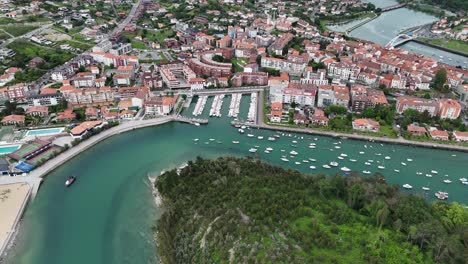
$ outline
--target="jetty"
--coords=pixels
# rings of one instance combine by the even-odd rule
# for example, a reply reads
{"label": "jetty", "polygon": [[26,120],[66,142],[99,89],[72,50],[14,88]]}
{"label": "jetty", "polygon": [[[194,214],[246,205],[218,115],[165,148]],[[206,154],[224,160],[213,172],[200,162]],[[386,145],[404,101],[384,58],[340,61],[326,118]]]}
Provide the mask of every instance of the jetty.
{"label": "jetty", "polygon": [[249,123],[254,123],[256,122],[257,108],[258,93],[251,93],[251,100],[249,108],[248,115],[247,119]]}
{"label": "jetty", "polygon": [[232,96],[229,108],[228,117],[237,117],[239,113],[241,98],[242,100],[242,94],[240,93],[234,93],[236,94],[232,94]]}
{"label": "jetty", "polygon": [[209,115],[212,116],[217,117],[221,117],[221,109],[223,102],[224,96],[226,95],[222,94],[220,95],[216,95],[214,98],[210,111]]}
{"label": "jetty", "polygon": [[195,106],[193,113],[194,116],[198,116],[202,114],[208,98],[208,96],[200,96],[200,97]]}

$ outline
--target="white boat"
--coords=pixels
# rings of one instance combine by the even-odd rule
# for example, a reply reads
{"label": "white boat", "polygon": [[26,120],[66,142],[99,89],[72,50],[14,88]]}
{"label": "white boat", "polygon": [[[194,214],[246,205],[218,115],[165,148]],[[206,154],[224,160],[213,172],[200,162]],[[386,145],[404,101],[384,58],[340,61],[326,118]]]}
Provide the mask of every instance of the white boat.
{"label": "white boat", "polygon": [[398,173],[400,172],[400,170],[396,169],[393,170]]}
{"label": "white boat", "polygon": [[335,146],[335,149],[341,149],[341,147],[339,146]]}
{"label": "white boat", "polygon": [[248,137],[254,137],[254,135],[252,134],[247,134]]}
{"label": "white boat", "polygon": [[239,141],[232,141],[233,144],[239,144]]}
{"label": "white boat", "polygon": [[403,188],[407,189],[411,189],[414,187],[408,184],[404,184],[403,187]]}
{"label": "white boat", "polygon": [[365,154],[365,152],[361,151],[358,153],[362,155],[363,154]]}
{"label": "white boat", "polygon": [[268,154],[271,152],[267,150],[263,151]]}
{"label": "white boat", "polygon": [[289,160],[283,157],[283,158],[280,159],[285,162],[289,162]]}
{"label": "white boat", "polygon": [[438,172],[434,170],[431,170],[431,173],[436,174],[438,174]]}
{"label": "white boat", "polygon": [[336,167],[340,164],[338,163],[339,162],[333,161],[329,163],[330,165],[331,166]]}
{"label": "white boat", "polygon": [[355,159],[349,159],[350,162],[357,162],[357,160]]}
{"label": "white boat", "polygon": [[338,156],[337,158],[341,160],[344,160],[344,157]]}
{"label": "white boat", "polygon": [[413,161],[413,159],[407,158],[408,163],[409,162]]}
{"label": "white boat", "polygon": [[279,150],[282,152],[285,152],[285,150],[283,149]]}
{"label": "white boat", "polygon": [[242,134],[245,132],[243,129],[238,129],[238,132]]}
{"label": "white boat", "polygon": [[209,141],[214,141],[216,139],[210,138]]}
{"label": "white boat", "polygon": [[363,163],[368,166],[370,166],[372,164],[368,162]]}
{"label": "white boat", "polygon": [[292,143],[294,144],[299,143],[297,141],[293,140]]}
{"label": "white boat", "polygon": [[448,193],[439,191],[435,193],[435,195],[438,199],[443,200],[448,199]]}
{"label": "white boat", "polygon": [[422,175],[422,172],[416,172],[417,175]]}
{"label": "white boat", "polygon": [[311,143],[308,145],[315,146],[316,146],[316,143]]}
{"label": "white boat", "polygon": [[249,152],[253,153],[257,152],[257,149],[253,148],[251,148],[250,147]]}
{"label": "white boat", "polygon": [[463,183],[461,184],[468,185],[468,181],[464,181],[460,183]]}
{"label": "white boat", "polygon": [[196,138],[192,141],[197,142],[200,140],[197,138]]}
{"label": "white boat", "polygon": [[373,160],[368,160],[368,162],[372,163],[373,162],[375,161]]}
{"label": "white boat", "polygon": [[464,182],[468,181],[466,178],[460,178],[459,180],[462,182]]}
{"label": "white boat", "polygon": [[297,161],[295,163],[296,165],[300,165],[302,163]]}
{"label": "white boat", "polygon": [[277,139],[274,137],[268,137],[268,140],[270,141],[274,141]]}
{"label": "white boat", "polygon": [[341,153],[340,156],[345,157],[349,156],[348,155],[344,153]]}
{"label": "white boat", "polygon": [[312,145],[310,145],[309,148],[311,149],[315,149],[316,147]]}
{"label": "white boat", "polygon": [[316,169],[316,167],[315,166],[311,166],[308,168],[312,169]]}
{"label": "white boat", "polygon": [[328,169],[332,168],[328,165],[326,164],[321,167]]}
{"label": "white boat", "polygon": [[367,170],[364,170],[363,173],[366,174],[371,174],[371,172]]}
{"label": "white boat", "polygon": [[434,177],[430,174],[426,174],[425,176],[430,178]]}
{"label": "white boat", "polygon": [[242,124],[241,129],[246,129],[247,128],[244,124],[243,126]]}
{"label": "white boat", "polygon": [[309,160],[302,160],[303,163],[309,163]]}
{"label": "white boat", "polygon": [[293,155],[297,155],[299,153],[295,151],[291,151],[290,154]]}
{"label": "white boat", "polygon": [[269,147],[267,147],[266,150],[269,151],[273,151],[273,148]]}
{"label": "white boat", "polygon": [[345,172],[349,172],[352,170],[346,167],[342,167],[341,170],[341,171]]}
{"label": "white boat", "polygon": [[453,157],[454,157],[458,156],[455,154],[450,155]]}
{"label": "white boat", "polygon": [[310,158],[309,159],[310,161],[315,162],[316,162],[316,159]]}
{"label": "white boat", "polygon": [[443,182],[448,184],[452,183],[452,181],[448,179],[444,179],[446,180],[443,180]]}
{"label": "white boat", "polygon": [[379,153],[374,154],[377,156],[381,156],[383,154]]}
{"label": "white boat", "polygon": [[260,140],[264,140],[262,139],[265,137],[261,136],[256,137]]}
{"label": "white boat", "polygon": [[381,169],[385,169],[385,167],[381,165],[379,165],[378,168]]}
{"label": "white boat", "polygon": [[385,156],[386,161],[387,160],[390,160],[392,158],[389,156]]}
{"label": "white boat", "polygon": [[198,126],[200,126],[200,123],[194,122],[193,125]]}
{"label": "white boat", "polygon": [[425,191],[429,191],[431,189],[428,187],[423,187],[421,188]]}
{"label": "white boat", "polygon": [[405,162],[401,162],[401,165],[406,166],[407,164]]}

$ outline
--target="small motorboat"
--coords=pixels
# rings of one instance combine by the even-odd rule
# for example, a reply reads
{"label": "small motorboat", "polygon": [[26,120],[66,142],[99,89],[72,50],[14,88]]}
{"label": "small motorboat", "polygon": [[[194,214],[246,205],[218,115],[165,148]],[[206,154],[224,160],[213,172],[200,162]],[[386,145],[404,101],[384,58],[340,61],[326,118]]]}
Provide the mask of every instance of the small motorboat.
{"label": "small motorboat", "polygon": [[239,144],[239,141],[232,141],[233,144]]}
{"label": "small motorboat", "polygon": [[309,163],[309,160],[302,160],[303,163]]}
{"label": "small motorboat", "polygon": [[197,142],[200,140],[197,138],[196,138],[192,141]]}
{"label": "small motorboat", "polygon": [[405,162],[401,162],[401,165],[406,166],[407,164]]}
{"label": "small motorboat", "polygon": [[408,163],[409,162],[413,161],[413,159],[407,158]]}
{"label": "small motorboat", "polygon": [[336,146],[333,148],[337,149],[341,149],[341,147],[340,146]]}
{"label": "small motorboat", "polygon": [[468,180],[465,178],[460,178],[459,180],[462,182],[467,182]]}
{"label": "small motorboat", "polygon": [[355,159],[349,159],[350,162],[357,162],[357,160]]}
{"label": "small motorboat", "polygon": [[363,173],[366,174],[371,174],[371,172],[367,170],[364,170]]}
{"label": "small motorboat", "polygon": [[250,147],[249,152],[254,153],[258,152],[257,151],[257,149],[255,148],[251,148]]}
{"label": "small motorboat", "polygon": [[273,151],[273,148],[269,147],[267,147],[266,150],[269,151]]}
{"label": "small motorboat", "polygon": [[285,162],[289,162],[289,160],[283,157],[283,158],[280,159]]}
{"label": "small motorboat", "polygon": [[365,154],[365,152],[361,151],[358,153],[362,155],[363,154]]}
{"label": "small motorboat", "polygon": [[254,135],[252,134],[247,134],[248,137],[254,137]]}
{"label": "small motorboat", "polygon": [[344,160],[344,157],[340,156],[336,157],[341,160]]}
{"label": "small motorboat", "polygon": [[420,172],[416,172],[417,175],[422,175],[424,173]]}
{"label": "small motorboat", "polygon": [[340,156],[343,157],[347,157],[348,155],[344,153],[341,153]]}
{"label": "small motorboat", "polygon": [[290,154],[293,155],[297,155],[299,153],[295,151],[291,151]]}
{"label": "small motorboat", "polygon": [[328,169],[332,168],[328,165],[326,164],[325,164],[321,167]]}
{"label": "small motorboat", "polygon": [[277,139],[274,137],[268,137],[268,140],[270,141],[274,141]]}
{"label": "small motorboat", "polygon": [[396,169],[393,170],[398,173],[400,172],[400,170]]}
{"label": "small motorboat", "polygon": [[368,162],[363,163],[368,166],[370,166],[372,164]]}
{"label": "small motorboat", "polygon": [[405,184],[404,183],[403,188],[407,189],[411,189],[414,187],[409,184]]}
{"label": "small motorboat", "polygon": [[448,193],[439,191],[435,193],[435,195],[438,199],[443,200],[449,199],[448,198]]}
{"label": "small motorboat", "polygon": [[334,161],[333,161],[328,164],[331,166],[336,167],[340,164],[338,162]]}
{"label": "small motorboat", "polygon": [[297,144],[298,142],[295,140],[292,141],[293,144]]}
{"label": "small motorboat", "polygon": [[347,167],[343,167],[342,166],[341,171],[345,172],[349,172],[352,170]]}
{"label": "small motorboat", "polygon": [[263,151],[268,154],[271,152],[267,150]]}
{"label": "small motorboat", "polygon": [[452,182],[452,181],[448,179],[443,180],[443,182],[447,184],[453,183]]}
{"label": "small motorboat", "polygon": [[211,138],[210,137],[209,141],[215,141],[215,139]]}
{"label": "small motorboat", "polygon": [[243,129],[238,129],[238,132],[242,134],[245,132]]}
{"label": "small motorboat", "polygon": [[385,156],[386,161],[387,160],[390,160],[392,158],[389,156]]}
{"label": "small motorboat", "polygon": [[75,176],[71,176],[66,180],[65,185],[67,187],[68,187],[73,184],[76,180],[76,177]]}
{"label": "small motorboat", "polygon": [[315,149],[317,147],[313,145],[310,145],[309,148],[311,149]]}
{"label": "small motorboat", "polygon": [[428,187],[423,187],[421,188],[425,191],[429,191],[431,189]]}
{"label": "small motorboat", "polygon": [[302,163],[297,161],[295,163],[296,165],[300,165]]}
{"label": "small motorboat", "polygon": [[431,170],[431,173],[436,174],[438,174],[438,171],[434,170]]}
{"label": "small motorboat", "polygon": [[426,174],[425,176],[430,178],[434,177],[430,174]]}
{"label": "small motorboat", "polygon": [[379,164],[378,169],[385,169],[385,167],[381,165],[380,166]]}
{"label": "small motorboat", "polygon": [[314,166],[309,166],[310,169],[316,169],[316,167]]}
{"label": "small motorboat", "polygon": [[316,159],[310,158],[309,159],[310,161],[315,162],[316,162]]}
{"label": "small motorboat", "polygon": [[261,136],[256,137],[260,140],[264,140],[262,139],[265,137]]}

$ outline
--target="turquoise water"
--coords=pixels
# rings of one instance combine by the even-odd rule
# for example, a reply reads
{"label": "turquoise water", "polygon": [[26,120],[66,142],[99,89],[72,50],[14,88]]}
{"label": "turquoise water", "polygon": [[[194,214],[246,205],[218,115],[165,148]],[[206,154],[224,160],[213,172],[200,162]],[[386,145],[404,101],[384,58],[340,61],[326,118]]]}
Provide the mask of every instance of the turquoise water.
{"label": "turquoise water", "polygon": [[[328,173],[340,173],[339,167],[345,166],[357,171],[366,169],[383,173],[389,183],[401,185],[407,183],[415,187],[409,192],[425,196],[420,187],[428,186],[432,189],[426,197],[433,200],[433,192],[439,190],[449,192],[450,200],[468,204],[468,187],[459,183],[458,178],[468,176],[466,170],[468,154],[439,150],[358,141],[354,140],[296,134],[285,136],[274,142],[266,140],[276,131],[252,130],[240,135],[229,123],[231,119],[227,117],[230,97],[226,97],[222,108],[223,118],[209,118],[209,124],[198,127],[189,124],[171,123],[156,127],[141,129],[118,135],[98,144],[50,173],[43,184],[38,195],[26,211],[16,247],[10,255],[9,263],[41,264],[157,263],[152,228],[160,211],[154,205],[147,177],[179,165],[200,155],[206,158],[214,158],[225,155],[258,157],[270,163],[310,173],[321,171]],[[239,119],[246,119],[249,102],[248,96],[243,96]],[[64,182],[69,175],[75,175],[79,178],[71,188],[64,188]],[[338,168],[326,170],[320,166],[335,160],[340,163]],[[294,159],[287,154],[288,162],[282,162],[280,157],[293,150],[299,153]],[[419,171],[429,173],[431,169],[439,171],[431,178],[415,174]],[[213,98],[209,99],[202,116],[207,118]],[[302,163],[307,158],[316,159],[316,170],[309,169],[313,162]],[[247,137],[247,133],[264,136],[264,140]],[[372,158],[375,164],[369,168],[363,163]],[[406,167],[400,164],[408,158],[414,159]],[[249,148],[259,146],[256,154],[249,153]],[[196,99],[185,113],[191,114],[195,104]],[[269,154],[263,153],[267,146],[275,149]],[[342,153],[348,154],[346,160],[336,159]],[[454,180],[450,185],[442,182],[446,177]],[[377,161],[385,167],[384,171],[377,169]],[[308,149],[309,143],[316,143],[316,149]],[[385,160],[384,156],[390,156],[391,160]],[[232,144],[233,139],[241,144]],[[358,162],[350,162],[351,157]],[[297,166],[294,161],[301,161]],[[393,170],[400,169],[400,174]],[[358,153],[365,150],[365,154]]]}
{"label": "turquoise water", "polygon": [[45,129],[31,130],[27,131],[26,136],[33,136],[46,135],[57,134],[62,132],[64,128],[48,128],[50,129]]}
{"label": "turquoise water", "polygon": [[11,153],[15,151],[21,147],[21,145],[16,145],[14,146],[1,146],[0,149],[0,155],[5,155]]}

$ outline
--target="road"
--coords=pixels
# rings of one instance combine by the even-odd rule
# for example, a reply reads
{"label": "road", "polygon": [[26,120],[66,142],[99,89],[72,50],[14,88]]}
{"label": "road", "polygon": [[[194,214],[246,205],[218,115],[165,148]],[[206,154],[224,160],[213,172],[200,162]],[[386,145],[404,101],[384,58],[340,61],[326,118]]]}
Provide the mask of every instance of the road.
{"label": "road", "polygon": [[122,21],[110,32],[110,36],[111,36],[117,33],[120,33],[128,23],[130,23],[138,8],[142,1],[143,0],[138,0],[137,2],[133,4],[132,8],[126,18]]}

